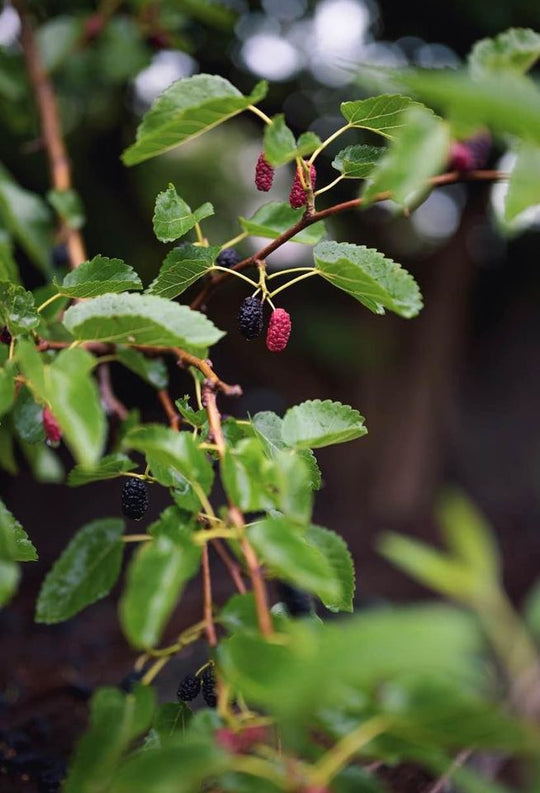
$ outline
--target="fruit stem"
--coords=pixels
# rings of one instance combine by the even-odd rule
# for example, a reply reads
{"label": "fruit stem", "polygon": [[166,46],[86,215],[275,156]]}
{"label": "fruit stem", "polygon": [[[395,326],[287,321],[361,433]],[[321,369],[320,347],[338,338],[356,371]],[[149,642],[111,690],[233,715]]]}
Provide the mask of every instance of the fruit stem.
{"label": "fruit stem", "polygon": [[352,127],[351,123],[347,123],[347,124],[337,130],[333,133],[321,143],[319,147],[315,150],[308,161],[308,165],[312,165],[321,152],[331,143],[346,131]]}
{"label": "fruit stem", "polygon": [[154,539],[151,535],[145,534],[136,534],[132,535],[125,535],[121,538],[124,543],[135,542],[144,542],[151,541]]}
{"label": "fruit stem", "polygon": [[290,268],[277,271],[267,276],[267,280],[271,280],[279,276],[292,273],[310,272],[315,269],[312,267],[297,267],[295,268]]}
{"label": "fruit stem", "polygon": [[249,110],[262,119],[266,125],[272,125],[273,121],[262,111],[257,107],[253,105],[249,105],[247,109]]}
{"label": "fruit stem", "polygon": [[318,271],[312,268],[310,272],[306,272],[296,278],[289,281],[270,293],[269,297],[274,298],[278,294],[296,283],[301,281],[314,275],[318,275]]}
{"label": "fruit stem", "polygon": [[40,313],[48,306],[54,302],[54,301],[63,296],[61,293],[56,293],[46,300],[37,308],[37,312]]}
{"label": "fruit stem", "polygon": [[236,276],[250,284],[252,286],[256,288],[257,284],[255,281],[239,272],[226,267],[224,267],[217,265],[213,265],[211,269],[213,270],[217,270],[231,274]]}
{"label": "fruit stem", "polygon": [[227,248],[233,247],[237,244],[245,239],[249,236],[248,232],[243,232],[227,241],[221,245],[221,251]]}
{"label": "fruit stem", "polygon": [[361,724],[358,728],[346,735],[333,746],[330,750],[325,753],[315,765],[312,774],[312,784],[324,786],[345,766],[358,751],[387,729],[391,722],[390,718],[385,715],[378,715]]}
{"label": "fruit stem", "polygon": [[345,178],[341,173],[338,177],[324,187],[314,192],[315,198],[333,188],[337,184]]}
{"label": "fruit stem", "polygon": [[203,545],[215,538],[234,539],[238,538],[237,532],[230,529],[222,528],[218,528],[214,529],[210,529],[198,531],[193,533],[192,538],[195,544],[199,545]]}

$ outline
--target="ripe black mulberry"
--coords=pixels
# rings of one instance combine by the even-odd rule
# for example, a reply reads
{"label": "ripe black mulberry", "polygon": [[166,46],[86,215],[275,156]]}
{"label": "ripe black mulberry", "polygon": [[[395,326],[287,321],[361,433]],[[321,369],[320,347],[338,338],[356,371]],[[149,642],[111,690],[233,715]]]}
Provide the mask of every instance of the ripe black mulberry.
{"label": "ripe black mulberry", "polygon": [[7,326],[3,326],[0,330],[0,342],[7,345],[10,345],[12,340],[12,336]]}
{"label": "ripe black mulberry", "polygon": [[137,478],[129,477],[123,487],[121,505],[122,503],[122,513],[127,517],[134,520],[140,520],[148,509],[148,497],[147,488],[144,482]]}
{"label": "ripe black mulberry", "polygon": [[237,251],[233,248],[224,248],[219,254],[216,261],[219,266],[231,268],[240,262],[241,260],[240,256]]}
{"label": "ripe black mulberry", "polygon": [[180,682],[177,693],[178,699],[185,702],[191,701],[197,697],[201,689],[201,682],[200,678],[193,674],[189,674]]}
{"label": "ripe black mulberry", "polygon": [[261,301],[258,297],[246,297],[242,303],[240,308],[238,317],[239,325],[239,330],[242,336],[249,340],[253,340],[261,334],[263,327],[263,305]]}
{"label": "ripe black mulberry", "polygon": [[217,701],[215,690],[215,678],[214,671],[212,666],[208,666],[202,673],[202,694],[205,701],[208,706],[213,708],[216,707]]}
{"label": "ripe black mulberry", "polygon": [[313,600],[310,594],[284,582],[278,581],[276,587],[280,599],[286,607],[288,614],[292,617],[302,617],[313,613]]}

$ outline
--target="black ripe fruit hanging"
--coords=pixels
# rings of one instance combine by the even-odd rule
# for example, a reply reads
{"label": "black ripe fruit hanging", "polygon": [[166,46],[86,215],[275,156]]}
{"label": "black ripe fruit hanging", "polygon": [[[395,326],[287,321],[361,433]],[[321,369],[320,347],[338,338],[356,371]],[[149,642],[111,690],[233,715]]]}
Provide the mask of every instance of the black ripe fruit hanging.
{"label": "black ripe fruit hanging", "polygon": [[219,266],[224,267],[233,267],[241,261],[240,256],[234,248],[224,248],[219,254],[216,261]]}
{"label": "black ripe fruit hanging", "polygon": [[284,582],[278,581],[276,587],[278,596],[285,606],[288,612],[291,617],[300,617],[313,614],[314,610],[313,600],[310,594]]}
{"label": "black ripe fruit hanging", "polygon": [[180,682],[177,692],[177,696],[179,700],[187,702],[187,701],[191,701],[196,698],[200,691],[201,687],[201,681],[197,675],[189,674]]}
{"label": "black ripe fruit hanging", "polygon": [[239,325],[239,330],[242,336],[249,340],[253,340],[261,334],[263,327],[263,305],[260,299],[256,297],[246,297],[242,303],[240,308],[238,317]]}
{"label": "black ripe fruit hanging", "polygon": [[6,345],[10,345],[12,340],[12,336],[7,326],[4,326],[0,328],[0,342]]}
{"label": "black ripe fruit hanging", "polygon": [[127,517],[134,520],[140,520],[148,509],[148,497],[147,488],[144,482],[137,478],[129,477],[123,487],[121,503],[122,505],[122,513]]}
{"label": "black ripe fruit hanging", "polygon": [[206,704],[210,707],[216,707],[217,701],[215,690],[215,679],[213,667],[208,665],[202,673],[202,694]]}

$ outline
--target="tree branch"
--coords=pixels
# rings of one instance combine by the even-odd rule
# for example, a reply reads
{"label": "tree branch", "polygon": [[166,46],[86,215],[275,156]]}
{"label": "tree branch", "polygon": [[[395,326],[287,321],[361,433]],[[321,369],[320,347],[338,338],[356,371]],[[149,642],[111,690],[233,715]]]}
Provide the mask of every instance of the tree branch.
{"label": "tree branch", "polygon": [[[31,86],[39,115],[41,134],[48,160],[52,188],[62,192],[72,189],[71,167],[62,133],[57,102],[52,83],[45,69],[28,12],[24,0],[12,0],[12,4],[18,13],[21,21],[21,44]],[[62,223],[61,236],[65,239],[71,269],[76,268],[87,259],[83,238],[79,232]]]}
{"label": "tree branch", "polygon": [[160,389],[157,393],[159,399],[169,420],[171,429],[178,432],[180,428],[181,421],[181,417],[176,411],[168,392],[166,389]]}
{"label": "tree branch", "polygon": [[107,413],[117,415],[121,421],[125,420],[129,412],[126,407],[117,397],[114,392],[111,381],[109,363],[103,363],[98,368],[98,378],[100,395],[104,406]]}
{"label": "tree branch", "polygon": [[[258,260],[263,260],[301,231],[311,225],[328,217],[362,206],[365,202],[364,198],[360,197],[314,212],[306,212],[302,218],[293,226],[259,251],[239,262],[229,269],[236,271],[241,271],[254,264]],[[428,186],[434,187],[465,182],[492,182],[507,179],[508,175],[502,172],[494,170],[479,170],[466,173],[455,171],[442,174],[431,178],[428,182]],[[193,309],[201,309],[217,289],[230,275],[222,272],[210,278],[189,306]],[[392,198],[392,191],[387,191],[377,194],[372,200],[372,204]]]}
{"label": "tree branch", "polygon": [[211,576],[208,551],[208,545],[205,543],[202,549],[201,561],[203,581],[203,613],[205,624],[205,629],[209,645],[213,648],[217,643],[217,637],[213,619],[212,606],[212,597]]}

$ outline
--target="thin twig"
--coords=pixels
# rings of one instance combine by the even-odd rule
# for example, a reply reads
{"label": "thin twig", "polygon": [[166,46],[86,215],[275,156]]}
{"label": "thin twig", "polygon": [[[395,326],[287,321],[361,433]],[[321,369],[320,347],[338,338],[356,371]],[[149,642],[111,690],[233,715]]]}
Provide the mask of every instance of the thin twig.
{"label": "thin twig", "polygon": [[125,420],[129,414],[129,412],[125,405],[119,400],[113,390],[109,364],[105,363],[98,366],[98,378],[100,395],[104,406],[107,413],[113,415],[117,415],[121,421]]}
{"label": "thin twig", "polygon": [[[71,166],[62,133],[57,101],[52,83],[46,71],[24,0],[13,0],[12,4],[18,12],[21,22],[21,44],[29,78],[39,115],[41,134],[48,160],[52,187],[56,190],[64,192],[72,188]],[[74,269],[87,259],[83,238],[80,232],[62,223],[60,236],[65,239],[71,269]]]}
{"label": "thin twig", "polygon": [[210,432],[209,436],[211,440],[216,446],[220,459],[225,455],[226,446],[221,423],[221,416],[217,407],[217,403],[215,390],[217,386],[207,379],[203,384],[202,389],[202,404],[207,413]]}
{"label": "thin twig", "polygon": [[444,774],[441,775],[432,786],[427,789],[426,793],[442,793],[446,785],[450,780],[454,772],[468,760],[472,753],[472,749],[469,748],[461,751],[454,759]]}
{"label": "thin twig", "polygon": [[235,563],[228,553],[222,542],[216,538],[210,542],[227,569],[237,589],[240,594],[245,594],[247,590],[241,575],[241,569],[239,565]]}
{"label": "thin twig", "polygon": [[179,364],[183,366],[193,366],[199,370],[210,383],[217,389],[221,391],[228,396],[242,396],[242,388],[238,385],[230,385],[222,381],[214,371],[210,361],[199,358],[179,348],[174,348],[172,351],[177,357]]}
{"label": "thin twig", "polygon": [[[328,217],[362,206],[365,202],[364,198],[360,197],[314,212],[306,212],[297,223],[259,251],[239,262],[229,269],[236,271],[241,271],[254,264],[256,260],[265,259],[302,230],[311,225]],[[502,172],[494,170],[480,170],[467,173],[454,171],[442,174],[431,178],[427,184],[428,188],[464,182],[492,182],[507,179],[508,175]],[[210,278],[191,304],[191,309],[199,309],[206,304],[211,295],[229,276],[226,272]],[[372,204],[393,198],[391,191],[384,191],[373,197]]]}
{"label": "thin twig", "polygon": [[265,637],[271,636],[273,628],[269,607],[267,592],[259,561],[255,552],[248,540],[245,531],[245,523],[241,511],[235,506],[229,506],[229,516],[232,523],[238,531],[240,536],[240,543],[246,562],[253,589],[258,622],[261,633]]}
{"label": "thin twig", "polygon": [[166,389],[160,389],[157,393],[159,399],[169,420],[170,426],[174,431],[179,431],[181,422],[181,417],[176,411],[169,394]]}
{"label": "thin twig", "polygon": [[212,606],[212,593],[211,576],[208,551],[208,547],[205,543],[202,550],[201,562],[203,581],[203,614],[205,622],[205,629],[209,645],[213,648],[217,643],[217,637],[213,619]]}

